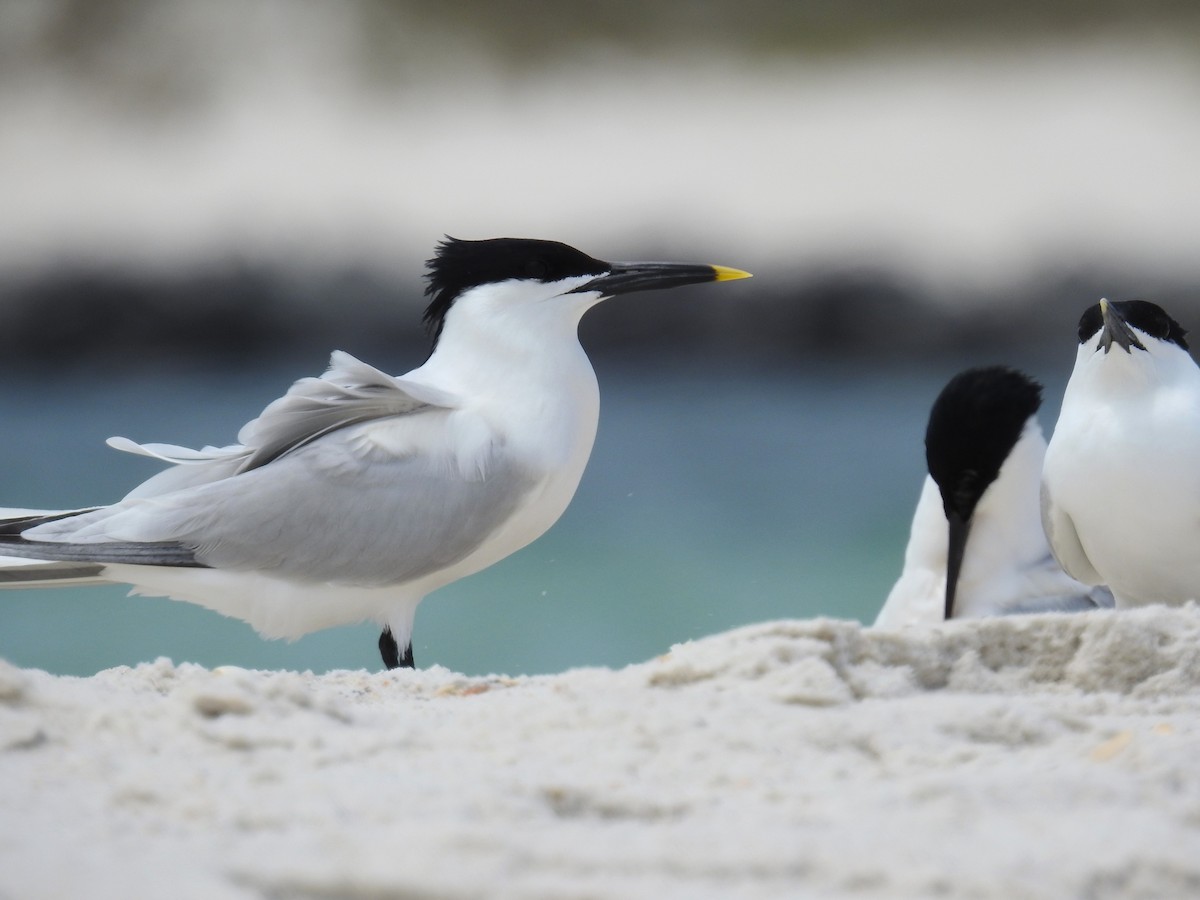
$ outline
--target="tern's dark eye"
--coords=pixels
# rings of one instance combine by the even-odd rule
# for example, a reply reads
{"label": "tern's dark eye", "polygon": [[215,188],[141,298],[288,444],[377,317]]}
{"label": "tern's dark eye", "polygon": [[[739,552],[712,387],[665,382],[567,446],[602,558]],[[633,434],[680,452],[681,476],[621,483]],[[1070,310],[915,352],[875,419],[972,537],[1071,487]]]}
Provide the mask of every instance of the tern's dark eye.
{"label": "tern's dark eye", "polygon": [[1166,340],[1170,334],[1171,326],[1169,318],[1164,314],[1157,314],[1147,320],[1145,330],[1154,337]]}
{"label": "tern's dark eye", "polygon": [[1160,307],[1143,301],[1127,301],[1115,305],[1128,323],[1149,336],[1161,339],[1166,339],[1170,331],[1170,319]]}
{"label": "tern's dark eye", "polygon": [[1171,342],[1186,350],[1188,346],[1184,337],[1186,330],[1158,305],[1141,299],[1115,304],[1129,325],[1136,328],[1146,334],[1161,340]]}
{"label": "tern's dark eye", "polygon": [[549,270],[547,263],[541,259],[531,259],[525,265],[525,275],[529,278],[541,280],[545,280]]}

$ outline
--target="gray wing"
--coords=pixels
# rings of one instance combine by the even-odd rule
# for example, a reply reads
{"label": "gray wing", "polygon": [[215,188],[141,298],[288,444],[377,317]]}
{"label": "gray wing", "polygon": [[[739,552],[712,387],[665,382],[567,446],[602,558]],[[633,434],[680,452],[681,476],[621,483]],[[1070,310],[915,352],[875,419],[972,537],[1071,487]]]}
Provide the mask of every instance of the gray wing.
{"label": "gray wing", "polygon": [[[343,353],[334,353],[329,371],[320,379],[304,379],[240,431],[241,445],[200,450],[114,441],[115,446],[175,463],[111,507],[28,521],[11,537],[0,537],[0,552],[67,559],[166,565],[204,565],[239,570],[274,571],[286,577],[367,585],[399,583],[459,561],[479,546],[513,512],[537,478],[507,460],[502,440],[469,414],[454,410],[454,398],[444,392],[391,377]],[[474,436],[465,446],[447,444],[444,429],[450,415],[459,416],[456,434]]]}
{"label": "gray wing", "polygon": [[460,467],[425,453],[396,455],[372,448],[367,434],[373,423],[341,429],[241,475],[163,495],[127,502],[68,520],[49,523],[29,533],[30,538],[72,542],[86,551],[90,544],[101,558],[109,544],[186,548],[200,565],[240,571],[262,571],[304,581],[376,586],[402,583],[458,562],[480,546],[517,508],[537,479],[506,460],[499,447],[471,460],[482,476],[465,475]]}
{"label": "gray wing", "polygon": [[418,384],[412,386],[341,354],[325,378],[303,380],[241,431],[242,446],[189,452],[151,445],[137,451],[179,462],[114,506],[50,521],[23,532],[23,540],[72,545],[69,558],[112,561],[111,550],[155,547],[161,559],[140,556],[130,562],[266,571],[301,580],[375,586],[405,582],[457,562],[479,547],[516,509],[538,478],[511,460],[501,436],[472,413],[450,408],[451,397]]}
{"label": "gray wing", "polygon": [[453,397],[440,391],[395,378],[341,351],[335,351],[326,374],[319,378],[305,378],[295,383],[285,396],[269,404],[260,416],[245,425],[238,434],[239,442],[250,451],[245,456],[238,471],[246,471],[268,464],[277,458],[333,431],[373,419],[405,415],[435,406],[448,408],[456,405]]}
{"label": "gray wing", "polygon": [[237,444],[225,447],[208,447],[198,450],[158,443],[139,444],[122,437],[109,438],[108,444],[116,449],[150,457],[171,464],[171,468],[147,480],[128,494],[125,499],[149,497],[222,480],[264,465],[333,431],[375,419],[404,415],[435,407],[452,408],[458,404],[455,397],[430,387],[395,378],[343,352],[334,351],[327,371],[319,378],[305,378],[296,382],[285,395],[267,406],[259,416],[241,428]]}
{"label": "gray wing", "polygon": [[247,475],[242,491],[208,489],[202,498],[203,518],[195,505],[187,513],[183,530],[173,529],[169,539],[196,546],[199,561],[222,568],[276,569],[290,577],[372,586],[402,583],[459,562],[476,549],[515,512],[536,479],[495,450],[479,461],[485,477],[464,477],[460,469],[419,454],[396,457],[384,453],[361,459],[350,445],[334,439],[293,454]]}
{"label": "gray wing", "polygon": [[1111,609],[1115,607],[1115,600],[1110,590],[1105,586],[1098,586],[1085,591],[1081,584],[1079,593],[1033,598],[1019,601],[1004,607],[1003,614],[1051,613],[1058,612],[1064,613],[1085,612],[1101,609]]}
{"label": "gray wing", "polygon": [[1091,563],[1082,545],[1072,520],[1062,508],[1055,504],[1048,486],[1043,480],[1041,488],[1041,510],[1043,527],[1054,557],[1065,572],[1073,578],[1087,585],[1100,585],[1104,580]]}

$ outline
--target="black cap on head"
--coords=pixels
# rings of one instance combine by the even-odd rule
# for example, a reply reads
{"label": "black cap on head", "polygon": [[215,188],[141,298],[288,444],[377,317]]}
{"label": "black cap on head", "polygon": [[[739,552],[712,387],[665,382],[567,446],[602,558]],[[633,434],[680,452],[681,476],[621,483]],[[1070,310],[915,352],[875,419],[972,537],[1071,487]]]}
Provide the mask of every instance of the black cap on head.
{"label": "black cap on head", "polygon": [[435,338],[440,334],[446,314],[458,296],[473,287],[515,279],[551,282],[574,276],[597,276],[610,270],[610,265],[561,242],[531,239],[505,238],[471,241],[448,237],[436,247],[436,255],[427,261],[427,287],[425,293],[432,298],[424,314],[423,321]]}
{"label": "black cap on head", "polygon": [[947,517],[954,515],[964,521],[970,519],[981,496],[998,475],[1001,467],[1018,440],[1028,419],[1036,413],[1041,403],[1041,386],[1021,372],[1002,366],[967,369],[949,381],[933,404],[926,432],[926,455],[929,472],[939,487]]}
{"label": "black cap on head", "polygon": [[1029,418],[1035,414],[1041,402],[1041,386],[1021,373],[1002,366],[969,369],[951,379],[933,403],[926,433],[926,454],[928,469],[941,494],[948,527],[947,564],[944,615],[947,620],[954,616],[958,582],[976,507],[983,494],[998,476],[1001,468],[1019,439]]}
{"label": "black cap on head", "polygon": [[1175,344],[1184,350],[1188,350],[1188,344],[1185,338],[1187,331],[1157,304],[1142,299],[1116,302],[1103,301],[1086,309],[1079,320],[1078,333],[1079,344],[1083,344],[1099,333],[1101,337],[1096,349],[1109,350],[1112,343],[1116,343],[1128,352],[1133,347],[1145,349],[1130,328],[1134,328],[1152,337]]}

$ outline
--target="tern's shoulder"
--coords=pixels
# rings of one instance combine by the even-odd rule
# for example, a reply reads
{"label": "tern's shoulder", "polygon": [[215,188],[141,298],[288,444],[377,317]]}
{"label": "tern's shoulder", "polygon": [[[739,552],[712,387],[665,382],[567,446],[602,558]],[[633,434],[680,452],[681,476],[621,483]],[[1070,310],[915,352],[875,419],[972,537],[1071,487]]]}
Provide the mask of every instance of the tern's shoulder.
{"label": "tern's shoulder", "polygon": [[108,443],[116,449],[148,456],[173,464],[171,468],[151,478],[127,495],[127,499],[158,495],[203,484],[208,484],[261,467],[342,428],[378,420],[410,418],[424,411],[455,409],[460,403],[454,395],[416,379],[392,376],[343,352],[335,351],[323,376],[300,379],[284,395],[267,406],[261,414],[240,429],[237,444],[196,450],[165,444],[138,444],[125,438],[111,438]]}
{"label": "tern's shoulder", "polygon": [[341,351],[334,351],[327,371],[318,378],[305,378],[296,382],[284,396],[268,405],[260,415],[242,428],[238,436],[240,443],[250,452],[242,466],[243,471],[264,465],[284,454],[341,428],[373,420],[414,414],[425,410],[454,408],[459,404],[455,395],[418,381],[389,375]]}

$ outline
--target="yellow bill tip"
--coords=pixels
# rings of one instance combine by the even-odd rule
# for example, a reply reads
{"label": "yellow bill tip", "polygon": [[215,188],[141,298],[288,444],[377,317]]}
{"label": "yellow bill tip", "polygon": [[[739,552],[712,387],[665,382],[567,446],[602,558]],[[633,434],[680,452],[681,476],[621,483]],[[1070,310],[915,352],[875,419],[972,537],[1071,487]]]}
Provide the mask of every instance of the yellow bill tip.
{"label": "yellow bill tip", "polygon": [[713,265],[712,268],[715,273],[715,281],[728,281],[749,278],[753,277],[751,273],[741,270],[717,265]]}

